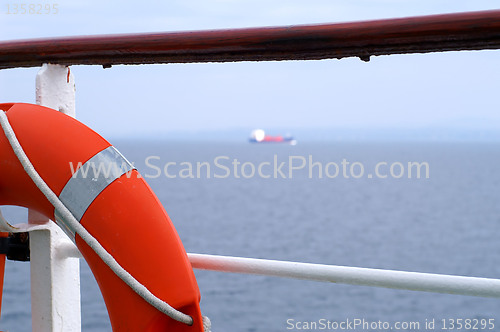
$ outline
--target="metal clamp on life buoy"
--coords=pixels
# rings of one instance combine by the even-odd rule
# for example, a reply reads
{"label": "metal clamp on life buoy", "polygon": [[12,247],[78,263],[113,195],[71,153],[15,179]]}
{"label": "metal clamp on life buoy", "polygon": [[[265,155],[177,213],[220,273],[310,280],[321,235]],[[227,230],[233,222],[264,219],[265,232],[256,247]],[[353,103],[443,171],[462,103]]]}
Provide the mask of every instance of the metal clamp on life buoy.
{"label": "metal clamp on life buoy", "polygon": [[[107,307],[113,331],[203,331],[203,324],[199,306],[200,295],[193,271],[185,251],[172,223],[155,194],[134,168],[118,151],[99,135],[75,119],[48,108],[29,104],[0,104],[0,113],[7,120],[33,170],[20,162],[19,152],[14,152],[9,135],[0,134],[0,205],[17,205],[36,210],[56,222],[73,240],[89,265],[98,283]],[[143,293],[149,293],[189,317],[188,324],[173,319],[145,300]],[[89,236],[121,268],[143,287],[139,291],[131,289],[126,279],[114,271],[87,237]],[[30,172],[37,174],[49,192],[55,194],[53,199],[38,187]],[[61,209],[53,200],[63,204]],[[94,172],[94,168],[100,168],[100,172]],[[143,241],[137,241],[138,233]]]}

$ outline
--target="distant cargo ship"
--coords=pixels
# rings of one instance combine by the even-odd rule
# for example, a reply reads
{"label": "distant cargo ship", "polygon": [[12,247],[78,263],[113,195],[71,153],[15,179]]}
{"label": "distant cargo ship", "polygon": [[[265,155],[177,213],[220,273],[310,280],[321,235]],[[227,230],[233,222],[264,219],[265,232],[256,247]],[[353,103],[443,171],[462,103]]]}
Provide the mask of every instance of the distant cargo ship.
{"label": "distant cargo ship", "polygon": [[252,143],[284,143],[292,145],[296,145],[297,141],[292,137],[287,135],[288,136],[272,136],[266,135],[264,130],[260,129],[252,130],[249,140]]}

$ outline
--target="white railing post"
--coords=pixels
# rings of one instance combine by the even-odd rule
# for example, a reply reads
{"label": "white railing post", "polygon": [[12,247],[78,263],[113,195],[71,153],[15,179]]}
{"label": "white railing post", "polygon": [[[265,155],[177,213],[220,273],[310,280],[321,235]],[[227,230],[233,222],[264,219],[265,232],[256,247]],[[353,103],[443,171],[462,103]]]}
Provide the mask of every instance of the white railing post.
{"label": "white railing post", "polygon": [[[67,236],[53,223],[44,229],[30,232],[31,266],[31,290],[32,324],[33,331],[40,332],[51,332],[60,331],[77,332],[81,331],[80,292],[80,281],[79,262],[78,258],[62,255],[57,249],[73,245]],[[36,76],[36,100],[37,104],[55,109],[71,116],[75,117],[75,85],[74,78],[70,71],[69,67],[58,65],[44,65]],[[28,210],[29,224],[48,223],[47,219],[35,211]]]}
{"label": "white railing post", "polygon": [[38,73],[36,79],[36,104],[54,109],[55,109],[75,118],[75,83],[74,78],[68,66],[44,64]]}

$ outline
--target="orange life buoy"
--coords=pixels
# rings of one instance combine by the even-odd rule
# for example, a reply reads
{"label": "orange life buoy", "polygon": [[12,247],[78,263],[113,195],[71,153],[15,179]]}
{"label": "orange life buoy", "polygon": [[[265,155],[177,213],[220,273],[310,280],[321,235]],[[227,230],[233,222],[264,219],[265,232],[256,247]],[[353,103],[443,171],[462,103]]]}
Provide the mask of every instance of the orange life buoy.
{"label": "orange life buoy", "polygon": [[[12,104],[0,104],[0,110],[4,111],[21,145],[38,173],[78,220],[123,267],[152,293],[178,310],[193,317],[193,324],[189,326],[174,320],[147,303],[111,271],[88,245],[78,236],[65,229],[68,235],[72,237],[91,269],[98,283],[107,307],[113,331],[204,331],[199,305],[200,295],[193,271],[182,244],[170,219],[152,190],[123,156],[102,137],[78,121],[57,111],[36,105],[16,103]],[[29,207],[58,222],[53,207],[28,176],[12,150],[3,132],[0,137],[0,205],[13,205]],[[100,168],[101,175],[96,175],[94,170]],[[87,165],[88,173],[83,174]]]}

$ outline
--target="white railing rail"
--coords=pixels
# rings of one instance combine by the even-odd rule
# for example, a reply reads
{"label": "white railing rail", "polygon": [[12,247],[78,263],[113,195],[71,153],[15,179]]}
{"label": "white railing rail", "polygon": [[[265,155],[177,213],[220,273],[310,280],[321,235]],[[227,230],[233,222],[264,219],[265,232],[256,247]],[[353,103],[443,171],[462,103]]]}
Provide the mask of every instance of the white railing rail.
{"label": "white railing rail", "polygon": [[[222,272],[259,275],[344,284],[377,287],[404,290],[472,296],[491,298],[500,298],[500,279],[415,272],[331,265],[286,261],[215,255],[188,253],[188,257],[194,269]],[[63,257],[75,257],[82,258],[76,246],[68,241],[58,247]]]}
{"label": "white railing rail", "polygon": [[500,279],[493,279],[424,273],[341,266],[282,261],[261,259],[221,256],[201,254],[188,254],[193,268],[207,270],[291,278],[327,282],[388,288],[439,293],[500,298]]}
{"label": "white railing rail", "polygon": [[[188,257],[194,269],[231,273],[249,274],[324,282],[385,288],[426,292],[450,294],[491,298],[500,298],[500,279],[416,272],[344,266],[251,258],[203,254],[187,253]],[[59,243],[56,249],[59,253],[59,257],[68,258],[73,257],[82,258],[76,246],[71,242]]]}

